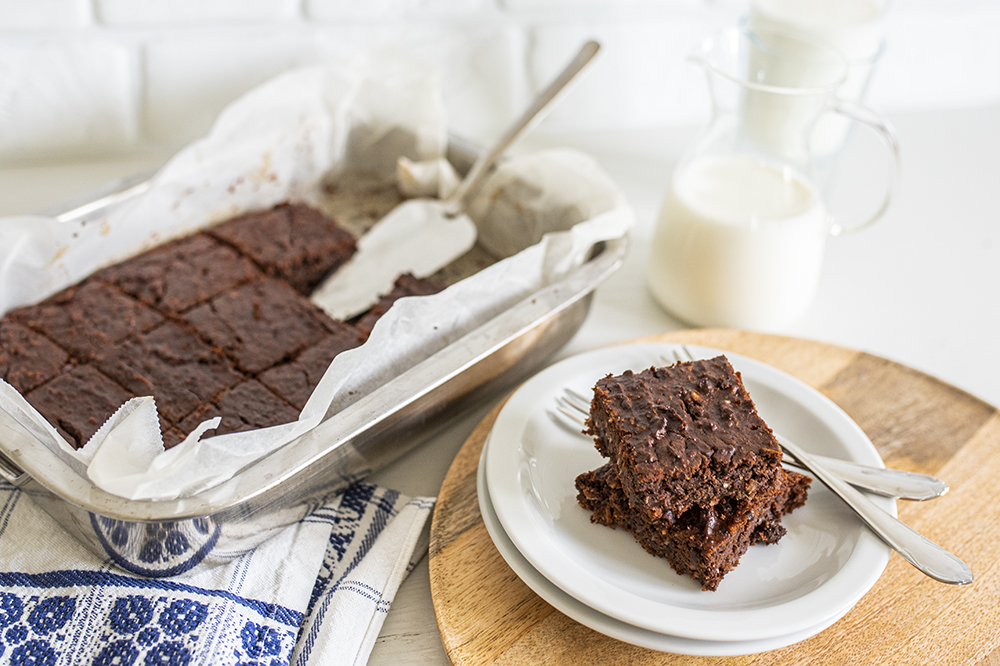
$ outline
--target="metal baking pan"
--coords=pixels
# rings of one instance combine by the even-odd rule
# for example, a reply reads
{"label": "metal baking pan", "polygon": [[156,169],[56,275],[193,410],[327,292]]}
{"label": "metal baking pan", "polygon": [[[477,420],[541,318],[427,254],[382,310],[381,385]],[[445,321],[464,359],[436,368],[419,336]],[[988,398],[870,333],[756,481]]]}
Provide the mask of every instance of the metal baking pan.
{"label": "metal baking pan", "polygon": [[[164,577],[209,568],[232,560],[287,526],[300,520],[320,502],[426,441],[464,410],[497,397],[535,371],[581,327],[589,308],[593,290],[621,266],[627,250],[626,237],[594,246],[590,259],[560,282],[545,287],[336,414],[305,435],[248,466],[226,482],[195,495],[173,500],[128,500],[102,491],[25,432],[0,431],[0,476],[25,490],[42,508],[99,557],[109,557],[122,569],[145,576]],[[89,205],[72,213],[76,217],[100,213],[124,199],[121,184],[101,193],[105,198],[100,207]],[[454,141],[448,156],[460,171],[471,163],[472,151],[465,145]],[[136,178],[125,184],[135,192]]]}

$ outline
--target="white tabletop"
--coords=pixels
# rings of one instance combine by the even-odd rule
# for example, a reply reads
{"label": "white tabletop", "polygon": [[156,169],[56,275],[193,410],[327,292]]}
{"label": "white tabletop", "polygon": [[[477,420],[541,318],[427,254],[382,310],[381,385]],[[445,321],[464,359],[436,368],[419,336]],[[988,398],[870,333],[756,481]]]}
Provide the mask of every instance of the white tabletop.
{"label": "white tabletop", "polygon": [[[939,111],[892,116],[902,146],[903,168],[897,196],[885,218],[869,229],[829,241],[824,272],[815,301],[803,318],[779,333],[839,344],[888,358],[936,376],[995,405],[1000,405],[1000,164],[1000,108]],[[648,241],[669,173],[698,130],[694,128],[529,136],[522,149],[569,145],[594,155],[622,188],[638,214],[632,250],[624,266],[598,289],[588,318],[577,335],[552,360],[610,343],[682,328],[682,324],[659,309],[644,287]],[[120,176],[125,176],[162,160],[158,155],[89,163],[0,170],[0,215],[34,212]],[[449,664],[434,620],[426,557],[400,588],[371,657],[371,664]],[[411,495],[436,496],[451,460],[484,412],[459,416],[448,432],[375,475],[374,480]],[[843,183],[870,183],[880,177],[882,161],[876,146],[860,140],[843,166]]]}

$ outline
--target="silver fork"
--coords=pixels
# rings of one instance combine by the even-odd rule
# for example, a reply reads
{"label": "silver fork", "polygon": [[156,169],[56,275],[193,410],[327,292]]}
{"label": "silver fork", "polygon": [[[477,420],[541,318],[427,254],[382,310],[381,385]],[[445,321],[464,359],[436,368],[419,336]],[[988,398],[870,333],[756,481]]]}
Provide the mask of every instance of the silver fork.
{"label": "silver fork", "polygon": [[[904,523],[872,503],[867,497],[835,474],[815,456],[806,452],[787,439],[780,445],[796,458],[803,468],[810,472],[848,505],[875,534],[913,566],[935,580],[950,584],[970,584],[974,578],[971,569],[961,560]],[[695,359],[687,348],[681,346],[689,361]]]}
{"label": "silver fork", "polygon": [[[941,480],[930,475],[889,468],[878,468],[813,454],[815,458],[842,479],[854,486],[881,496],[920,501],[938,497],[947,492],[948,486]],[[556,409],[574,423],[584,425],[589,411],[590,402],[587,398],[570,388],[565,388],[563,394],[556,397]],[[783,462],[800,469],[804,469],[803,465],[785,450],[788,439],[780,435],[775,435],[783,449]]]}

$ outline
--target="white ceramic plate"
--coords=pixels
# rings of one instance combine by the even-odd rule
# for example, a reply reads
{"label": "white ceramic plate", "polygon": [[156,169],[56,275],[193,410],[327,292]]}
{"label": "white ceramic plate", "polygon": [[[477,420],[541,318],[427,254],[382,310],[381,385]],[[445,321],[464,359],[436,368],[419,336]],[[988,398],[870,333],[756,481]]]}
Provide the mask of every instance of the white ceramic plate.
{"label": "white ceramic plate", "polygon": [[532,567],[516,548],[501,526],[490,498],[485,476],[485,465],[482,461],[486,454],[487,443],[482,455],[477,477],[477,489],[481,513],[488,532],[501,555],[511,568],[535,593],[567,616],[592,629],[610,637],[639,646],[660,651],[697,656],[727,656],[748,655],[781,648],[804,640],[818,633],[834,622],[836,618],[806,630],[775,638],[750,641],[706,641],[663,634],[636,627],[602,614],[565,593]]}
{"label": "white ceramic plate", "polygon": [[[693,579],[676,574],[663,559],[650,556],[625,532],[590,523],[589,514],[576,503],[575,476],[605,463],[578,425],[554,414],[555,398],[568,386],[587,396],[600,376],[665,364],[677,346],[664,344],[640,344],[601,349],[569,358],[543,371],[518,389],[501,411],[492,430],[484,464],[491,501],[504,532],[531,566],[565,593],[602,614],[643,630],[703,641],[754,641],[783,637],[829,625],[848,611],[879,577],[891,551],[834,495],[814,481],[806,505],[782,519],[788,533],[777,545],[752,547],[714,592],[704,592]],[[837,406],[811,387],[761,362],[726,353],[743,380],[765,422],[809,451],[882,467],[880,456],[858,426]],[[689,346],[695,356],[704,359],[724,352]],[[895,515],[894,500],[872,497],[874,502]]]}

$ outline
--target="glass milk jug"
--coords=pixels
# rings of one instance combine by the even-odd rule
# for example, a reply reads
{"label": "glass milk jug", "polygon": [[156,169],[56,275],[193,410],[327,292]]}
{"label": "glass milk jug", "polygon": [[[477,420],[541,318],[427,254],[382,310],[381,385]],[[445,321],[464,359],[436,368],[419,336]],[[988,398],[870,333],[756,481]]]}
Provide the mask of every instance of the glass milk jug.
{"label": "glass milk jug", "polygon": [[[864,227],[878,219],[889,206],[899,159],[897,141],[891,129],[870,109],[837,99],[836,90],[847,74],[847,61],[835,50],[785,33],[730,29],[707,37],[692,59],[706,70],[713,106],[711,125],[674,170],[655,228],[649,261],[648,283],[653,296],[667,310],[691,325],[773,330],[791,323],[808,308],[818,283],[827,236]],[[873,128],[884,140],[890,165],[884,198],[876,211],[866,219],[851,221],[833,219],[827,212],[812,170],[809,138],[816,121],[830,111]]]}

